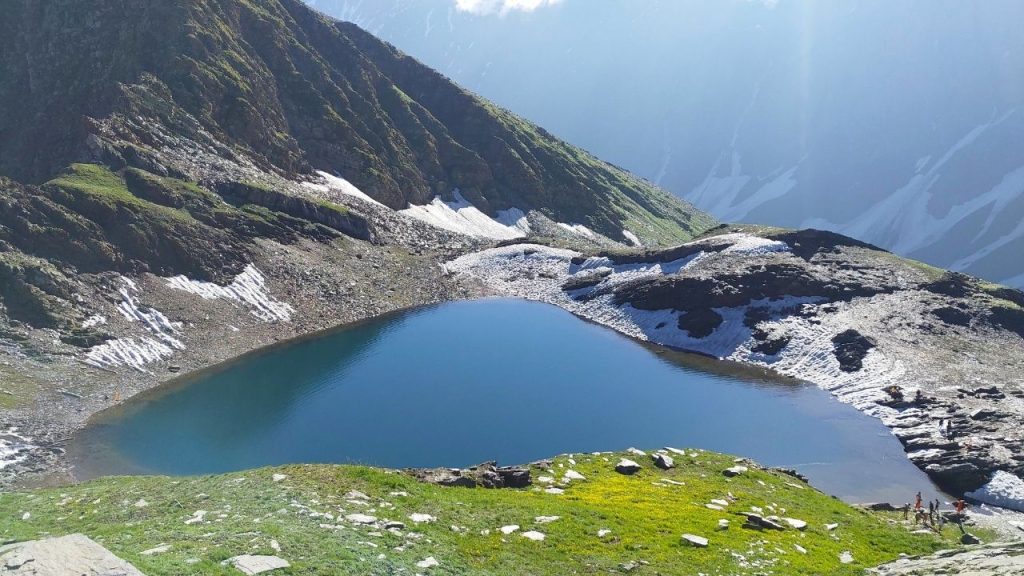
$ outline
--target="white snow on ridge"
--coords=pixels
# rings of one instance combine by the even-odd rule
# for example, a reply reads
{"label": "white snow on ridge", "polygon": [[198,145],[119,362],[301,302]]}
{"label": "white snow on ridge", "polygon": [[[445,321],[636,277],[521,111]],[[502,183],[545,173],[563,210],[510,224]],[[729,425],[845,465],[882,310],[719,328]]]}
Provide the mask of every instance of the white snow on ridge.
{"label": "white snow on ridge", "polygon": [[1024,480],[1008,472],[997,470],[988,483],[975,491],[966,493],[965,496],[974,500],[995,506],[1024,512]]}
{"label": "white snow on ridge", "polygon": [[471,236],[503,240],[525,237],[530,228],[522,211],[515,208],[503,211],[499,216],[501,221],[491,218],[474,206],[459,193],[456,189],[454,193],[455,201],[447,202],[436,196],[431,203],[424,205],[411,205],[399,213],[443,229]]}
{"label": "white snow on ridge", "polygon": [[525,234],[533,232],[527,216],[520,208],[514,208],[498,211],[495,220],[505,226],[512,228],[516,228],[520,230]]}
{"label": "white snow on ridge", "polygon": [[597,234],[587,227],[581,224],[572,224],[559,222],[557,225],[569,232],[590,239],[597,239]]}
{"label": "white snow on ridge", "polygon": [[249,264],[242,273],[235,277],[231,284],[223,286],[210,282],[203,282],[190,279],[184,276],[178,276],[167,279],[167,285],[172,288],[196,294],[207,300],[221,299],[235,302],[248,307],[253,315],[266,322],[289,322],[294,309],[288,304],[275,300],[267,290],[264,276],[254,265]]}
{"label": "white snow on ridge", "polygon": [[303,186],[322,192],[326,192],[332,190],[383,207],[385,206],[371,197],[343,178],[335,176],[323,171],[316,172],[323,178],[325,184],[318,184],[304,181]]}
{"label": "white snow on ridge", "polygon": [[743,233],[731,233],[712,237],[707,240],[719,244],[723,241],[727,242],[728,246],[721,252],[724,254],[738,254],[753,255],[766,254],[776,252],[787,252],[792,249],[784,242],[772,240],[749,234]]}

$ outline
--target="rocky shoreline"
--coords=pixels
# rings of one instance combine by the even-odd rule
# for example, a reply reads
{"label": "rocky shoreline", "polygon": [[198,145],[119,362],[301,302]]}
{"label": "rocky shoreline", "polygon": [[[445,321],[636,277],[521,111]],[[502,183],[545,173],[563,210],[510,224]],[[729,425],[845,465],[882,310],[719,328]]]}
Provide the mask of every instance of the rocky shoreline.
{"label": "rocky shoreline", "polygon": [[[779,231],[761,235],[753,231],[714,236],[675,249],[638,256],[607,254],[589,257],[578,252],[539,246],[509,246],[466,255],[446,265],[452,275],[473,279],[495,294],[544,301],[642,340],[758,366],[813,383],[831,392],[836,398],[882,420],[902,442],[910,459],[945,489],[956,495],[980,488],[998,471],[1021,477],[1024,446],[1018,424],[1024,420],[1024,390],[1017,379],[1024,368],[1021,336],[987,319],[992,300],[967,279],[924,268],[859,243],[829,234],[795,237]],[[970,319],[966,324],[941,320],[946,309],[954,309]],[[856,276],[856,291],[843,283]]]}

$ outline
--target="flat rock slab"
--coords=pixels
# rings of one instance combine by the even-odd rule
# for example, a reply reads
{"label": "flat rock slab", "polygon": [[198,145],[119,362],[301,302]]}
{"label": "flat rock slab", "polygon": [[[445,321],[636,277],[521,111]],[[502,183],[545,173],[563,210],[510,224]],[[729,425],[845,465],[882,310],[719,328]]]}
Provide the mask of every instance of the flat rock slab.
{"label": "flat rock slab", "polygon": [[998,543],[974,547],[968,549],[940,551],[932,555],[916,558],[901,559],[869,570],[869,574],[884,576],[915,576],[941,574],[964,574],[994,576],[1013,576],[1024,574],[1024,542]]}
{"label": "flat rock slab", "polygon": [[703,548],[708,546],[708,539],[706,538],[690,534],[682,534],[682,540],[690,545]]}
{"label": "flat rock slab", "polygon": [[141,572],[129,563],[119,558],[98,543],[81,534],[74,534],[66,536],[7,545],[0,547],[0,570],[3,574],[31,576],[144,576]]}
{"label": "flat rock slab", "polygon": [[276,556],[252,555],[240,555],[231,558],[226,561],[244,574],[251,576],[268,572],[278,569],[290,567],[290,562]]}

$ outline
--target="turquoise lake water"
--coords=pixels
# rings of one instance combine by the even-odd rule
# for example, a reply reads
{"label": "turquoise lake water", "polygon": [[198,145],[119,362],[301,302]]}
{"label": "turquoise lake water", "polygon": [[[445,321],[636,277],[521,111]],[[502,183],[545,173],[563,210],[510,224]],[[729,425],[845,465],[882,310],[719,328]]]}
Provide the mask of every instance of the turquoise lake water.
{"label": "turquoise lake water", "polygon": [[286,463],[359,463],[391,467],[466,466],[488,460],[514,465],[562,453],[670,446],[701,448],[751,457],[765,464],[797,468],[822,490],[850,501],[908,501],[918,489],[933,495],[934,485],[904,457],[902,447],[880,422],[844,405],[814,386],[767,376],[760,371],[644,345],[551,306],[517,300],[492,299],[445,304],[401,313],[309,339],[271,348],[147,393],[100,415],[74,438],[69,449],[79,478],[128,473],[192,474],[230,471]]}

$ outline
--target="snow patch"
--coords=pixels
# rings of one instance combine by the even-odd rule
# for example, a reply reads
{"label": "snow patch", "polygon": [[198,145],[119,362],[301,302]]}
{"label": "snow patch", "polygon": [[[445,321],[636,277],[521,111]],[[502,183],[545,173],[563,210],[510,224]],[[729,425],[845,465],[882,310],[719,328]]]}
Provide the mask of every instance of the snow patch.
{"label": "snow patch", "polygon": [[387,207],[375,200],[345,179],[319,170],[317,173],[323,180],[324,184],[319,184],[308,182],[303,183],[303,186],[322,192],[334,191],[383,207]]}
{"label": "snow patch", "polygon": [[1018,511],[1024,511],[1024,480],[1011,473],[1003,471],[996,471],[991,480],[979,489],[965,494],[965,496],[974,500],[1000,507],[1007,508]]}
{"label": "snow patch", "polygon": [[223,286],[210,282],[195,281],[182,275],[167,279],[167,285],[172,288],[195,294],[206,300],[227,300],[247,307],[254,316],[266,322],[289,322],[294,309],[289,304],[278,301],[271,296],[266,286],[265,276],[253,265],[249,264],[242,273],[235,277],[231,284]]}
{"label": "snow patch", "polygon": [[525,237],[529,226],[521,209],[513,208],[500,212],[497,220],[491,218],[474,206],[456,189],[453,193],[455,200],[447,203],[437,196],[431,203],[424,205],[411,205],[406,209],[398,212],[439,228],[471,236],[503,240]]}
{"label": "snow patch", "polygon": [[0,470],[16,464],[22,461],[27,457],[28,453],[34,446],[30,443],[30,439],[18,433],[18,428],[11,427],[3,431],[0,431]]}
{"label": "snow patch", "polygon": [[597,234],[587,227],[581,224],[572,224],[559,222],[557,225],[569,232],[592,240],[597,238]]}
{"label": "snow patch", "polygon": [[184,344],[178,339],[180,324],[171,322],[163,313],[153,308],[141,306],[138,299],[139,291],[137,284],[132,280],[122,277],[118,292],[123,300],[117,305],[118,312],[132,323],[140,323],[152,335],[136,338],[131,337],[111,340],[90,348],[85,355],[85,363],[100,368],[111,368],[119,366],[128,366],[145,373],[144,365],[172,356],[175,350],[185,350]]}
{"label": "snow patch", "polygon": [[518,229],[528,235],[532,230],[527,216],[520,208],[514,208],[498,211],[495,220],[504,226]]}
{"label": "snow patch", "polygon": [[82,323],[81,328],[88,329],[103,325],[107,323],[107,319],[105,316],[97,314],[90,317]]}

